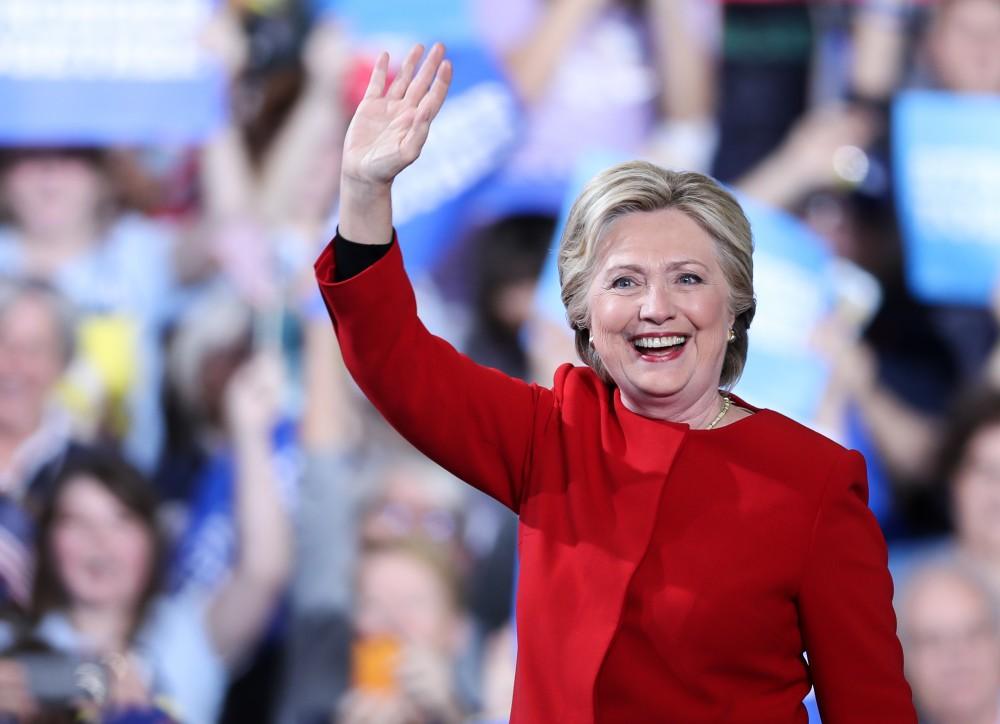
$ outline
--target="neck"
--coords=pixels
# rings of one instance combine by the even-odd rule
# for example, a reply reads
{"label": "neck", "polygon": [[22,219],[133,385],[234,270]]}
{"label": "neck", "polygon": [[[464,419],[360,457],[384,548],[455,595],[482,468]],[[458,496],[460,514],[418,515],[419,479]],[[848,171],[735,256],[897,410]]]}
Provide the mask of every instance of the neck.
{"label": "neck", "polygon": [[717,388],[709,388],[695,398],[686,398],[674,395],[668,397],[647,399],[637,402],[622,392],[621,397],[623,405],[629,410],[645,417],[689,425],[693,429],[706,429],[716,418],[722,409],[723,400]]}
{"label": "neck", "polygon": [[78,603],[69,610],[69,618],[74,628],[92,645],[100,652],[109,653],[122,652],[127,649],[133,614],[131,607],[117,606],[92,606]]}
{"label": "neck", "polygon": [[62,262],[91,247],[99,236],[99,229],[96,223],[81,223],[58,228],[44,229],[22,229],[21,234],[23,244],[29,265],[37,270],[47,271],[58,267]]}

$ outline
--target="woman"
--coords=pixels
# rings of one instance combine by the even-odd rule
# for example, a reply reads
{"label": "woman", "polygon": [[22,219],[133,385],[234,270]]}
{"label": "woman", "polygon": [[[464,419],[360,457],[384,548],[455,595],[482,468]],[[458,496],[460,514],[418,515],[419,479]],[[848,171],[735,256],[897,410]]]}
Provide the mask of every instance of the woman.
{"label": "woman", "polygon": [[412,50],[396,79],[385,89],[387,58],[383,53],[345,139],[339,236],[316,263],[317,275],[349,369],[386,418],[426,454],[519,513],[521,564],[517,613],[519,645],[512,722],[603,722],[648,721],[805,722],[802,700],[814,682],[825,722],[915,722],[895,627],[884,540],[867,506],[863,459],[772,411],[756,409],[718,389],[739,377],[753,308],[750,230],[736,202],[710,179],[634,163],[613,168],[592,181],[573,207],[559,252],[563,297],[585,367],[562,366],[551,389],[528,385],[472,363],[421,326],[392,233],[390,191],[393,177],[415,159],[447,91],[451,70],[438,44],[417,72],[421,47]]}
{"label": "woman", "polygon": [[[289,525],[268,465],[268,432],[274,417],[276,392],[271,366],[262,358],[241,369],[227,391],[227,410],[241,430],[237,445],[244,462],[234,505],[240,534],[238,559],[225,581],[208,594],[161,595],[166,552],[156,524],[157,504],[150,482],[118,456],[87,450],[66,457],[53,479],[38,518],[36,554],[37,564],[31,608],[32,638],[57,651],[129,664],[113,666],[109,704],[164,709],[183,722],[213,722],[218,718],[229,670],[239,667],[269,621],[289,573],[291,553]],[[0,676],[0,713],[24,713],[39,706],[15,676]],[[0,644],[8,648],[19,643],[10,629],[0,629]],[[0,658],[0,672],[9,674],[18,662]]]}

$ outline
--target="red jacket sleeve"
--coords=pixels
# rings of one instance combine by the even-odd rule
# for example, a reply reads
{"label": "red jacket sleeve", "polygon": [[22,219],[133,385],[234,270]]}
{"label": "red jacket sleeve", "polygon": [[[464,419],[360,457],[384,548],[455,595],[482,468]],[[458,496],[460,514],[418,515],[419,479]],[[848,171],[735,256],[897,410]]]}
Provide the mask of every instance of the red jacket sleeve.
{"label": "red jacket sleeve", "polygon": [[478,365],[430,333],[418,319],[414,292],[404,271],[398,243],[381,259],[357,275],[340,282],[334,281],[334,255],[331,243],[316,262],[314,271],[337,334],[346,366],[356,381],[381,414],[413,445],[461,479],[471,483],[517,512],[528,473],[534,430],[551,416],[555,402],[551,391],[509,377],[496,370]]}
{"label": "red jacket sleeve", "polygon": [[896,620],[892,605],[892,583],[887,566],[887,549],[880,529],[867,504],[868,491],[864,461],[860,454],[851,451],[842,456],[831,471],[815,521],[799,598],[800,620],[823,724],[856,724],[863,721],[880,724],[917,723],[911,692],[904,678],[902,652],[896,633]]}

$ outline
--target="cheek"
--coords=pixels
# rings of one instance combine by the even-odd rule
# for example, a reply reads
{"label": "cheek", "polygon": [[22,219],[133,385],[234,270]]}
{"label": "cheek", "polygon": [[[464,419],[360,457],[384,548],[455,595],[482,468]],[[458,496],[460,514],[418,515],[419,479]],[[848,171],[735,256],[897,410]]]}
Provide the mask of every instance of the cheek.
{"label": "cheek", "polygon": [[143,584],[151,573],[153,567],[154,549],[152,537],[146,530],[141,527],[137,527],[123,532],[118,543],[124,561],[132,573],[137,577],[139,586]]}
{"label": "cheek", "polygon": [[84,557],[89,546],[86,537],[70,529],[62,528],[56,528],[53,532],[51,543],[51,548],[56,568],[63,572],[71,572],[79,560]]}
{"label": "cheek", "polygon": [[594,295],[589,299],[590,321],[590,328],[595,337],[604,334],[615,334],[624,329],[632,320],[635,315],[635,305],[626,298],[609,295]]}

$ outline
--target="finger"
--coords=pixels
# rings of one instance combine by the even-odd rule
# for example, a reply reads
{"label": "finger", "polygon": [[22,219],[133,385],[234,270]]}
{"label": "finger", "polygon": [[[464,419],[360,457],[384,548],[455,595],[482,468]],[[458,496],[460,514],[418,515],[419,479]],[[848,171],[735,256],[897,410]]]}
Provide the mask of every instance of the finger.
{"label": "finger", "polygon": [[423,99],[436,76],[444,55],[444,46],[440,43],[434,43],[414,79],[407,89],[404,96],[405,100],[418,103]]}
{"label": "finger", "polygon": [[373,68],[369,83],[364,95],[364,99],[373,98],[377,98],[381,96],[385,86],[389,58],[388,53],[383,51],[379,56]]}
{"label": "finger", "polygon": [[404,98],[404,94],[412,79],[418,63],[424,52],[424,45],[417,43],[409,52],[400,70],[400,72],[391,84],[386,95],[387,98],[396,99]]}
{"label": "finger", "polygon": [[418,106],[413,123],[403,142],[403,146],[410,157],[415,159],[422,149],[428,136],[431,123],[443,105],[451,79],[451,63],[444,61],[431,89],[424,97]]}
{"label": "finger", "polygon": [[417,107],[416,119],[417,123],[430,123],[436,116],[443,104],[449,88],[452,77],[452,66],[450,61],[445,60],[441,65],[428,92],[423,97]]}

